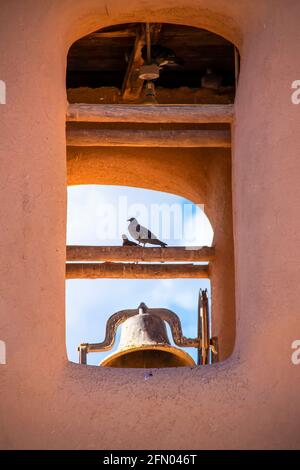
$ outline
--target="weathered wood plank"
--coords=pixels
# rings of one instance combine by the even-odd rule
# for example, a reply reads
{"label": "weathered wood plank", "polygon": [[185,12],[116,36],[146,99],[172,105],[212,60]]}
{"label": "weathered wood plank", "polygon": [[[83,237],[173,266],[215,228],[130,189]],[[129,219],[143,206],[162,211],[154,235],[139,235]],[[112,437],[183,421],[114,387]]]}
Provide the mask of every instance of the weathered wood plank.
{"label": "weathered wood plank", "polygon": [[66,279],[90,279],[107,278],[140,279],[156,279],[179,278],[209,278],[209,269],[208,265],[178,264],[146,264],[124,263],[66,263]]}
{"label": "weathered wood plank", "polygon": [[139,105],[123,105],[116,104],[112,105],[90,104],[79,104],[69,104],[66,119],[70,122],[94,122],[109,123],[113,122],[128,123],[188,123],[192,124],[211,123],[231,123],[233,120],[233,105],[172,105],[168,106],[164,105],[145,106]]}
{"label": "weathered wood plank", "polygon": [[106,38],[110,38],[108,39],[115,38],[134,37],[136,36],[136,32],[131,28],[124,28],[124,29],[116,31],[101,31],[95,32],[89,35],[89,38],[101,38],[99,39]]}
{"label": "weathered wood plank", "polygon": [[110,146],[129,147],[218,147],[227,148],[231,147],[231,141],[230,132],[226,130],[139,130],[99,129],[67,129],[67,146],[91,146],[106,147]]}
{"label": "weathered wood plank", "polygon": [[194,262],[211,261],[214,259],[215,253],[214,247],[203,247],[199,248],[181,247],[169,247],[165,248],[151,247],[147,247],[145,248],[137,246],[77,246],[71,245],[67,247],[67,261],[88,262],[100,261],[107,262]]}

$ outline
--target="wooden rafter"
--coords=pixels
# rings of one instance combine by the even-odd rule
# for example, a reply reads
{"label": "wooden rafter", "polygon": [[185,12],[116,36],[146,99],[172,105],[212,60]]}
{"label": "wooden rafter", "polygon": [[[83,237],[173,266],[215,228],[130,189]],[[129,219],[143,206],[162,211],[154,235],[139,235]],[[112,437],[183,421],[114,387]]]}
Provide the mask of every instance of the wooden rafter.
{"label": "wooden rafter", "polygon": [[134,130],[102,129],[69,129],[67,132],[67,146],[84,146],[107,147],[111,146],[118,147],[204,147],[216,147],[227,148],[231,147],[231,141],[230,132],[226,130]]}
{"label": "wooden rafter", "polygon": [[111,278],[138,279],[157,279],[180,278],[209,278],[209,269],[208,265],[180,264],[146,264],[124,263],[66,263],[66,279],[88,279]]}
{"label": "wooden rafter", "polygon": [[139,68],[143,65],[144,61],[142,57],[142,49],[145,44],[145,29],[141,26],[137,28],[136,34],[136,38],[133,50],[129,61],[122,88],[122,99],[125,101],[133,101],[139,98],[142,90],[144,81],[139,78]]}
{"label": "wooden rafter", "polygon": [[71,246],[67,246],[67,261],[75,262],[92,262],[96,261],[111,262],[186,262],[197,262],[210,261],[214,259],[215,252],[214,247],[204,247],[200,248],[184,247],[169,247],[165,248],[151,247],[117,246]]}

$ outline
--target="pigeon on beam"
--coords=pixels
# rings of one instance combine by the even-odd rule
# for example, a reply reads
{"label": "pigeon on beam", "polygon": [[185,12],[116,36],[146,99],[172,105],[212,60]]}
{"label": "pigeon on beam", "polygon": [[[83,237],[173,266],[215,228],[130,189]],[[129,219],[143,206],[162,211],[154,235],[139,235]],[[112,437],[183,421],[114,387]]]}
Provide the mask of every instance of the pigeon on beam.
{"label": "pigeon on beam", "polygon": [[203,76],[201,80],[201,84],[202,88],[210,89],[213,90],[217,90],[221,87],[222,78],[219,74],[214,73],[212,69],[208,68],[205,75]]}
{"label": "pigeon on beam", "polygon": [[123,246],[139,246],[138,243],[136,243],[128,239],[128,237],[124,234],[122,234]]}
{"label": "pigeon on beam", "polygon": [[145,246],[147,244],[158,245],[162,247],[166,247],[168,245],[167,244],[159,240],[150,230],[145,227],[141,226],[135,218],[132,218],[128,219],[129,224],[128,228],[129,232],[133,239],[137,240],[137,241]]}

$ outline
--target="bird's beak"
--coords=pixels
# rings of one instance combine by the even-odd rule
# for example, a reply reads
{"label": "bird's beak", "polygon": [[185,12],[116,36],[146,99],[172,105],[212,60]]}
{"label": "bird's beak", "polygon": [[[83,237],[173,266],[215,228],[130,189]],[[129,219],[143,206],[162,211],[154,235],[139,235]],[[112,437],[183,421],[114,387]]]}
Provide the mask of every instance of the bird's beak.
{"label": "bird's beak", "polygon": [[129,222],[132,220],[128,219],[126,220]]}

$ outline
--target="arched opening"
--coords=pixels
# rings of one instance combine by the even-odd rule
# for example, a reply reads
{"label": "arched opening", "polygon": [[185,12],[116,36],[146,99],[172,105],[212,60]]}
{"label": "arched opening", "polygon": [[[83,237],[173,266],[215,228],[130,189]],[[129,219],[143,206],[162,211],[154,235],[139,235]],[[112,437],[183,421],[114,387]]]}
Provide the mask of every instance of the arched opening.
{"label": "arched opening", "polygon": [[[69,186],[68,193],[68,210],[67,243],[69,247],[76,246],[112,246],[119,247],[122,243],[122,234],[126,233],[129,238],[127,218],[129,214],[137,217],[141,224],[151,226],[159,238],[168,243],[168,247],[179,246],[191,248],[206,246],[210,247],[213,243],[213,229],[203,209],[184,198],[171,194],[135,188],[100,185]],[[184,334],[189,337],[197,336],[197,303],[200,288],[208,290],[209,300],[211,296],[209,279],[189,278],[161,278],[143,279],[68,279],[66,289],[66,323],[68,356],[71,361],[78,362],[77,348],[80,343],[97,341],[105,336],[106,323],[111,314],[122,309],[136,307],[142,301],[150,307],[161,307],[170,309],[179,315]],[[110,350],[89,355],[88,361],[89,365],[97,365],[119,349],[120,333],[118,329],[114,347]],[[197,362],[197,349],[185,348],[184,350]],[[167,327],[168,335],[174,347],[169,327]]]}
{"label": "arched opening", "polygon": [[221,36],[202,29],[189,26],[160,23],[147,24],[139,23],[128,23],[100,29],[76,41],[69,50],[67,72],[68,99],[70,103],[112,104],[121,103],[151,104],[148,94],[147,84],[149,80],[154,86],[155,101],[160,104],[231,104],[234,100],[237,72],[237,52],[233,44]]}

